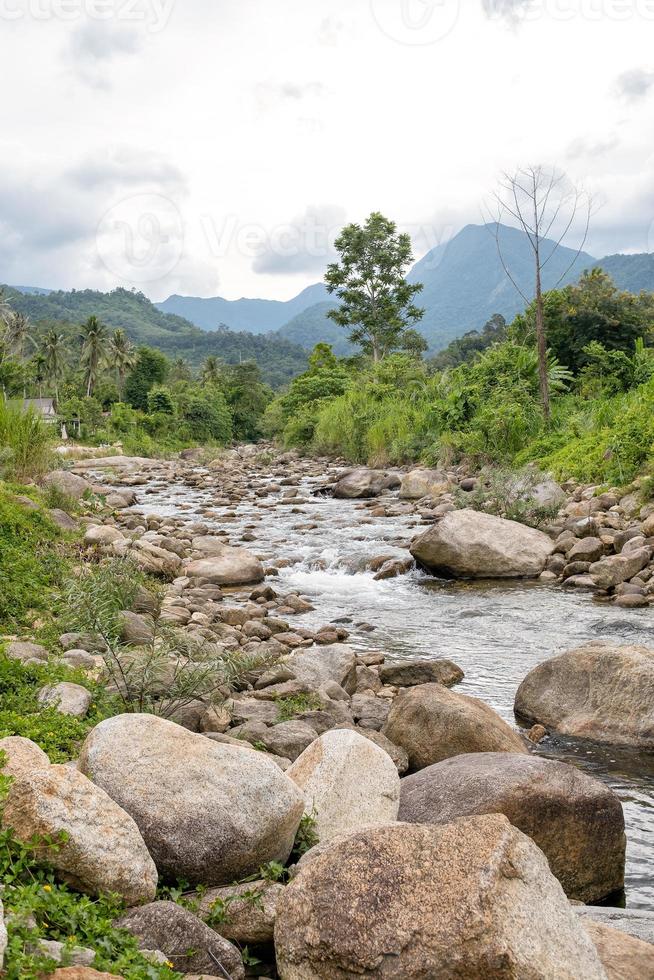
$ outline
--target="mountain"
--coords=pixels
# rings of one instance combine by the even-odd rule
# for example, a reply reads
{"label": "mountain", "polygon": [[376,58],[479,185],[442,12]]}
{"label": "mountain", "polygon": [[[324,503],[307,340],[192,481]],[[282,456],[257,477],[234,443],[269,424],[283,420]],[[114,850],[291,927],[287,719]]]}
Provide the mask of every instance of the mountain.
{"label": "mountain", "polygon": [[46,295],[53,291],[52,290],[40,287],[15,285],[9,288],[14,289],[24,294]]}
{"label": "mountain", "polygon": [[[410,282],[423,282],[424,288],[415,300],[418,305],[425,308],[425,315],[417,327],[435,351],[442,348],[451,340],[473,329],[480,329],[494,313],[501,313],[508,321],[525,307],[525,302],[505,273],[497,248],[494,225],[468,225],[448,242],[433,249],[414,266],[407,277]],[[530,245],[525,235],[516,228],[500,225],[499,240],[505,263],[517,284],[527,297],[533,295],[534,263]],[[575,262],[575,251],[561,246],[545,266],[543,276],[543,289],[552,289],[561,279],[563,284],[577,279],[583,269],[596,263],[592,256],[582,252]],[[545,239],[544,254],[548,256],[556,243]]]}
{"label": "mountain", "polygon": [[282,385],[306,368],[307,355],[304,349],[284,338],[271,335],[256,335],[224,329],[207,333],[181,317],[161,312],[143,294],[120,288],[108,293],[87,290],[66,292],[55,291],[44,294],[26,294],[14,288],[2,286],[12,307],[30,318],[36,326],[38,334],[56,325],[72,341],[79,333],[79,325],[91,315],[95,315],[111,329],[123,327],[134,344],[155,346],[171,357],[183,357],[197,369],[208,355],[218,356],[226,363],[237,363],[252,359],[257,361],[267,382],[274,387]]}
{"label": "mountain", "polygon": [[328,310],[336,308],[338,304],[333,301],[324,301],[316,304],[301,312],[277,331],[274,335],[311,350],[318,339],[332,345],[334,351],[339,357],[352,353],[352,345],[348,342],[346,330],[327,317]]}
{"label": "mountain", "polygon": [[184,317],[204,330],[214,330],[223,324],[235,330],[246,330],[253,334],[268,333],[277,330],[289,321],[308,308],[327,299],[328,295],[326,288],[321,282],[308,287],[289,301],[280,301],[242,298],[233,302],[220,297],[208,298],[187,297],[175,295],[156,305],[159,310]]}
{"label": "mountain", "polygon": [[637,254],[616,254],[605,257],[594,264],[599,266],[610,275],[619,288],[636,294],[642,291],[654,291],[654,253],[639,253]]}

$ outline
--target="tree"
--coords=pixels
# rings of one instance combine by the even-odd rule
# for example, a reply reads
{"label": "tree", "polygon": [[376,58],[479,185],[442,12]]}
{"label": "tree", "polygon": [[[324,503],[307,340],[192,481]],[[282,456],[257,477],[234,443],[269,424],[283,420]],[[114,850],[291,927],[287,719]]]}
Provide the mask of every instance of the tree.
{"label": "tree", "polygon": [[144,411],[148,409],[148,393],[154,385],[162,384],[166,379],[169,368],[168,359],[158,350],[148,347],[142,347],[138,349],[134,365],[127,376],[125,384],[125,396],[128,403],[133,407]]}
{"label": "tree", "polygon": [[82,342],[81,361],[84,368],[84,374],[86,385],[86,394],[87,398],[91,397],[94,388],[97,382],[102,363],[106,356],[106,346],[107,332],[105,327],[96,316],[90,316],[81,329],[81,338]]}
{"label": "tree", "polygon": [[46,369],[53,382],[55,398],[55,405],[58,406],[59,396],[59,381],[63,373],[65,365],[65,342],[64,335],[53,329],[49,331],[45,336],[42,343],[42,349],[46,363]]}
{"label": "tree", "polygon": [[267,406],[272,398],[272,390],[263,383],[260,369],[255,362],[247,362],[230,367],[227,372],[225,394],[232,415],[233,425],[232,438],[246,440],[256,440],[261,434],[260,424]]}
{"label": "tree", "polygon": [[403,337],[408,327],[422,318],[424,311],[414,305],[413,298],[422,288],[422,284],[409,284],[404,277],[406,270],[413,260],[411,241],[408,234],[397,234],[396,224],[377,212],[373,212],[363,226],[352,224],[345,226],[334,245],[340,254],[340,261],[329,265],[324,278],[328,291],[337,295],[341,305],[335,309],[328,311],[327,316],[343,327],[350,328],[349,339],[360,346],[377,363],[390,352],[402,346]]}
{"label": "tree", "polygon": [[177,357],[173,362],[170,371],[170,377],[171,381],[191,381],[193,376],[191,368],[187,361],[182,357]]}
{"label": "tree", "polygon": [[[539,165],[520,169],[513,174],[504,174],[494,195],[494,230],[499,257],[506,274],[527,304],[533,299],[534,304],[540,395],[544,417],[548,420],[550,412],[550,396],[548,378],[548,357],[542,284],[543,271],[557,251],[579,223],[580,227],[578,248],[568,268],[559,279],[559,283],[565,278],[583,249],[588,234],[591,212],[591,200],[587,194],[571,184],[563,173],[553,168],[545,168]],[[534,297],[528,297],[517,283],[517,279],[505,260],[501,244],[501,227],[507,216],[514,220],[527,237],[533,255],[534,267]]]}
{"label": "tree", "polygon": [[201,379],[204,384],[211,384],[215,385],[220,384],[222,377],[222,366],[219,358],[214,355],[208,355],[204,361],[201,372]]}
{"label": "tree", "polygon": [[6,325],[6,337],[11,352],[15,354],[21,362],[24,358],[24,350],[26,342],[30,341],[35,347],[35,343],[31,336],[31,323],[28,317],[18,312],[9,311],[5,319]]}
{"label": "tree", "polygon": [[130,340],[123,329],[119,328],[114,331],[109,342],[108,349],[108,361],[110,366],[115,370],[118,389],[121,399],[124,388],[125,377],[128,370],[133,367],[136,355]]}
{"label": "tree", "polygon": [[43,393],[43,385],[47,376],[47,365],[45,355],[39,350],[32,358],[30,362],[30,369],[31,377],[37,388],[38,392],[38,397],[42,399]]}

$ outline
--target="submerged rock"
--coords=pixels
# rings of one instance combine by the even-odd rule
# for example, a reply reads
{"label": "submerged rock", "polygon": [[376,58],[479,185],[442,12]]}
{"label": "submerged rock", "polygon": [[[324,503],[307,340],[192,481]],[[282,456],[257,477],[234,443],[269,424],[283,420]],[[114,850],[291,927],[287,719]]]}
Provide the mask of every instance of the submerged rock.
{"label": "submerged rock", "polygon": [[450,512],[411,543],[411,552],[418,562],[430,571],[447,576],[477,578],[536,577],[541,574],[554,547],[550,538],[542,532],[518,523],[468,509]]}

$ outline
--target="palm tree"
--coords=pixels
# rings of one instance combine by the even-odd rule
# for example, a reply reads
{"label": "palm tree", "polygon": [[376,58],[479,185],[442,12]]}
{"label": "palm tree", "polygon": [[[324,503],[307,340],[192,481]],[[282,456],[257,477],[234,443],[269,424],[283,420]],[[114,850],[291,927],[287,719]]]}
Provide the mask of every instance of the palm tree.
{"label": "palm tree", "polygon": [[213,355],[209,355],[205,360],[201,372],[201,379],[204,384],[217,384],[221,381],[222,371],[222,367],[220,359]]}
{"label": "palm tree", "polygon": [[56,406],[58,403],[58,384],[63,372],[65,364],[65,340],[64,335],[59,333],[55,330],[50,330],[44,337],[42,345],[42,349],[46,364],[46,369],[51,377],[54,384],[55,402]]}
{"label": "palm tree", "polygon": [[0,325],[6,327],[12,311],[10,304],[5,295],[3,290],[0,287]]}
{"label": "palm tree", "polygon": [[35,348],[36,345],[30,333],[31,327],[31,323],[28,317],[18,312],[10,312],[6,320],[7,326],[7,339],[10,349],[16,355],[21,362],[24,358],[24,352],[25,344],[28,340]]}
{"label": "palm tree", "polygon": [[82,348],[81,357],[81,362],[85,369],[85,374],[87,390],[87,398],[91,396],[98,379],[98,375],[103,361],[106,356],[106,340],[107,336],[106,327],[100,322],[96,316],[90,316],[81,329]]}
{"label": "palm tree", "polygon": [[30,365],[32,381],[36,384],[39,398],[43,398],[43,384],[46,379],[47,373],[47,364],[45,354],[41,351],[37,351],[31,360]]}
{"label": "palm tree", "polygon": [[193,376],[191,368],[187,361],[182,357],[177,357],[173,362],[170,376],[172,381],[191,381]]}
{"label": "palm tree", "polygon": [[122,398],[125,376],[128,370],[134,365],[136,356],[131,342],[123,329],[117,328],[114,332],[109,342],[108,349],[108,359],[110,366],[114,368],[116,372],[117,383],[120,396]]}

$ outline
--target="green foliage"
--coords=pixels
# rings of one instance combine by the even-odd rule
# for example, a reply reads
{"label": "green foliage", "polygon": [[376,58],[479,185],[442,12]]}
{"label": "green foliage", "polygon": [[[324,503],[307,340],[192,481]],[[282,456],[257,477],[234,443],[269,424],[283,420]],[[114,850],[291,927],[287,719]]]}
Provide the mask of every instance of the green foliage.
{"label": "green foliage", "polygon": [[[413,299],[422,288],[422,284],[408,282],[404,276],[413,259],[411,241],[409,234],[397,234],[396,224],[377,212],[373,212],[363,226],[352,224],[346,226],[335,241],[335,247],[340,255],[340,261],[329,265],[325,277],[328,291],[336,295],[341,305],[327,312],[327,316],[341,326],[349,328],[349,339],[377,362],[394,350],[402,347],[406,339],[406,329],[422,318],[424,311],[415,306]],[[415,347],[415,330],[411,339]]]}
{"label": "green foliage", "polygon": [[33,508],[20,499],[7,488],[0,485],[0,630],[7,630],[21,625],[29,610],[40,610],[49,608],[55,587],[60,583],[68,565],[61,532],[42,510]]}
{"label": "green foliage", "polygon": [[319,710],[322,706],[320,698],[317,694],[309,692],[310,693],[300,693],[277,699],[275,702],[277,709],[277,722],[283,722],[292,720],[302,713],[310,711]]}
{"label": "green foliage", "polygon": [[[18,735],[31,739],[45,751],[53,763],[64,762],[77,756],[80,747],[89,730],[105,716],[103,710],[98,706],[101,702],[100,692],[91,688],[88,677],[82,672],[55,663],[43,664],[24,664],[0,652],[0,739],[9,735]],[[70,681],[86,687],[94,693],[96,700],[85,719],[79,719],[59,713],[54,707],[44,707],[38,701],[37,695],[42,688],[62,681]]]}
{"label": "green foliage", "polygon": [[[3,975],[8,980],[41,980],[59,966],[70,964],[71,952],[77,947],[93,948],[96,952],[93,968],[132,980],[173,980],[181,975],[174,972],[169,965],[154,965],[141,954],[136,938],[126,931],[115,928],[114,921],[125,909],[118,897],[104,896],[93,898],[78,894],[59,882],[48,860],[59,845],[60,841],[42,838],[24,842],[18,840],[10,828],[0,830],[0,874],[3,884],[2,898],[7,922],[8,938]],[[39,945],[39,940],[58,941],[65,945],[61,964],[56,963]],[[1,777],[6,794],[8,779]]]}
{"label": "green foliage", "polygon": [[320,842],[316,827],[317,825],[315,811],[310,814],[305,813],[302,818],[297,832],[290,860],[293,863],[297,862],[301,857]]}
{"label": "green foliage", "polygon": [[125,396],[129,404],[134,408],[144,411],[148,410],[148,394],[155,385],[160,385],[165,381],[169,367],[168,361],[164,354],[152,348],[140,347],[137,353],[133,368],[126,377],[125,386]]}
{"label": "green foliage", "polygon": [[493,466],[482,469],[479,474],[477,487],[471,492],[458,491],[457,502],[460,507],[478,510],[534,527],[541,527],[553,518],[557,513],[559,508],[558,503],[550,505],[541,504],[535,496],[536,488],[546,479],[546,475],[533,467],[526,467],[516,470],[510,468]]}
{"label": "green foliage", "polygon": [[18,405],[13,406],[5,402],[0,395],[0,474],[3,478],[19,481],[39,478],[52,467],[53,458],[52,449],[52,431],[31,408],[25,411]]}

